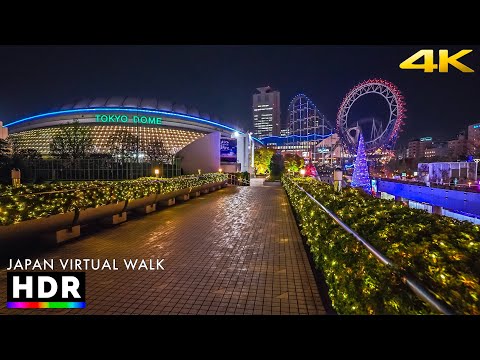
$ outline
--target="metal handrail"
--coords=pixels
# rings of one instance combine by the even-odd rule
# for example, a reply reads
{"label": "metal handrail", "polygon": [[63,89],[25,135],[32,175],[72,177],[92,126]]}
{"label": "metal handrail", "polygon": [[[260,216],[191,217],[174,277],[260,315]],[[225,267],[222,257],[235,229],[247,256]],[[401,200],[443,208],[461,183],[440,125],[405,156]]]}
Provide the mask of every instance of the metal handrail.
{"label": "metal handrail", "polygon": [[[360,243],[366,247],[368,251],[376,257],[379,261],[393,269],[394,272],[397,272],[395,264],[352,229],[347,225],[332,212],[315,199],[314,197],[294,181],[291,181],[315,203],[345,230],[356,238]],[[407,274],[401,274],[402,281],[407,284],[412,291],[422,300],[439,312],[446,315],[455,315],[455,312],[451,310],[448,306],[435,298],[427,288],[426,288],[417,281]]]}

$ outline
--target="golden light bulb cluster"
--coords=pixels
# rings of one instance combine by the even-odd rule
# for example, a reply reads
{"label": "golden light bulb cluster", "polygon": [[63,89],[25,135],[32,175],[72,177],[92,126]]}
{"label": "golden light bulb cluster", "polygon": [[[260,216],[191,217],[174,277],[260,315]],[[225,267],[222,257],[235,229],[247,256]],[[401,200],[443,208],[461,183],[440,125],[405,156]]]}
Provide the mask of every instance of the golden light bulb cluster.
{"label": "golden light bulb cluster", "polygon": [[10,186],[0,186],[1,195],[0,200],[0,227],[23,221],[36,219],[67,212],[77,209],[83,210],[89,208],[116,203],[120,201],[136,199],[153,194],[163,194],[183,189],[187,189],[201,185],[223,181],[227,180],[227,175],[218,173],[209,173],[199,176],[189,175],[166,179],[153,177],[140,178],[135,180],[109,181],[95,181],[73,182],[37,185],[24,185],[14,188]]}
{"label": "golden light bulb cluster", "polygon": [[346,188],[340,193],[336,193],[331,185],[325,184],[310,178],[294,178],[284,177],[282,181],[298,220],[302,233],[306,238],[317,266],[324,274],[335,309],[341,314],[424,314],[434,312],[413,294],[401,280],[402,271],[396,272],[381,263],[363,246],[348,233],[341,228],[294,184],[299,185],[377,249],[391,259],[398,267],[418,277],[424,285],[460,314],[480,314],[480,287],[476,269],[471,260],[480,257],[480,228],[476,225],[446,217],[439,217],[421,210],[400,206],[394,202],[372,197],[352,188]]}
{"label": "golden light bulb cluster", "polygon": [[[109,153],[109,142],[112,135],[119,130],[126,130],[139,137],[139,144],[144,146],[156,141],[161,141],[168,152],[174,152],[179,150],[196,140],[206,135],[200,132],[189,130],[160,127],[130,126],[106,125],[87,124],[82,126],[92,129],[91,134],[93,141],[94,148],[98,152],[105,153]],[[9,134],[19,149],[35,149],[39,151],[41,155],[46,156],[50,155],[50,144],[53,138],[61,132],[61,128],[57,126],[23,131],[17,133]]]}

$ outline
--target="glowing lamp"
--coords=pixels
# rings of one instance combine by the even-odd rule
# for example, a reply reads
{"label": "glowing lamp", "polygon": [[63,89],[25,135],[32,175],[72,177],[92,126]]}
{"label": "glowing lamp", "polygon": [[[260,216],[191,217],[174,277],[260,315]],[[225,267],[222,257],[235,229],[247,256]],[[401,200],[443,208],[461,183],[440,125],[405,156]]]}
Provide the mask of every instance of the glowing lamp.
{"label": "glowing lamp", "polygon": [[154,169],[155,176],[158,177],[160,172],[158,168]]}
{"label": "glowing lamp", "polygon": [[223,170],[221,168],[218,170],[221,174]]}
{"label": "glowing lamp", "polygon": [[305,169],[301,169],[300,172],[301,175],[304,176],[306,172]]}

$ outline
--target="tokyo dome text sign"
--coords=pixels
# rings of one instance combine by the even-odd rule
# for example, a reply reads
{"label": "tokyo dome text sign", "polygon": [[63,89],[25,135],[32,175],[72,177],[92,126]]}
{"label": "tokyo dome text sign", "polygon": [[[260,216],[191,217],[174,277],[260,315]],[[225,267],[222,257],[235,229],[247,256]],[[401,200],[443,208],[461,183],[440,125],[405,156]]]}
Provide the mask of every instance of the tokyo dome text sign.
{"label": "tokyo dome text sign", "polygon": [[96,122],[109,123],[128,123],[143,124],[147,124],[162,125],[162,118],[158,117],[144,116],[139,116],[135,115],[131,116],[124,115],[108,114],[98,114],[94,116],[96,117]]}

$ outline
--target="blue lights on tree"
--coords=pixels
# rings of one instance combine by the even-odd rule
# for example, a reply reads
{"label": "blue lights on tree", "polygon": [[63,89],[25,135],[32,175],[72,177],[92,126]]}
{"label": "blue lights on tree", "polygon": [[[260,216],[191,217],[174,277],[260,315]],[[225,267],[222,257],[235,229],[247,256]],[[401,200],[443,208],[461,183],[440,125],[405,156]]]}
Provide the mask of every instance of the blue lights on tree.
{"label": "blue lights on tree", "polygon": [[367,160],[365,150],[365,145],[363,135],[360,133],[357,151],[357,155],[355,160],[354,169],[351,185],[353,187],[359,187],[368,193],[371,193],[371,183],[369,175]]}

